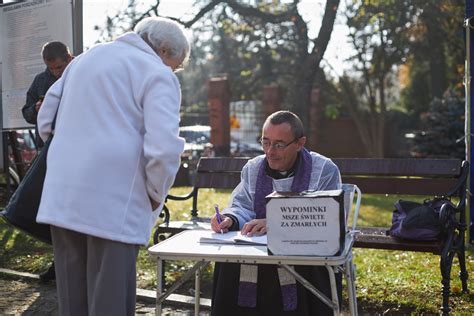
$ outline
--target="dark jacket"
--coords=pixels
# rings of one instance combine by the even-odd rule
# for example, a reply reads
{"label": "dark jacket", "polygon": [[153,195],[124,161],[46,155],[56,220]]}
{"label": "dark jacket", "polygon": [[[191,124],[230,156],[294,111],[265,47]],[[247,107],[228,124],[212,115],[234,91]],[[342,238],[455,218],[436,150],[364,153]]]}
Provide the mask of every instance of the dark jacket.
{"label": "dark jacket", "polygon": [[35,104],[40,100],[40,96],[44,96],[49,88],[49,87],[57,80],[46,67],[45,71],[36,75],[30,87],[27,92],[26,100],[26,104],[23,106],[22,111],[23,116],[28,123],[35,125],[36,137],[36,142],[38,147],[42,147],[43,143],[39,136],[37,129],[37,112],[35,108]]}

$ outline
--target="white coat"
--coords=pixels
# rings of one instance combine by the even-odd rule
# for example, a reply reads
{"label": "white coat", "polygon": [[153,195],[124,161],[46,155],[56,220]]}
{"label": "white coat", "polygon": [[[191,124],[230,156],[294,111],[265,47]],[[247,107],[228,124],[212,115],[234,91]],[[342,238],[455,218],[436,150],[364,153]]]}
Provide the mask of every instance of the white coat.
{"label": "white coat", "polygon": [[[164,64],[158,55],[135,33],[127,33],[110,43],[98,45],[74,59],[66,69],[61,78],[49,90],[38,115],[38,128],[42,139],[46,140],[51,132],[51,123],[59,106],[54,136],[47,156],[47,171],[37,221],[102,238],[132,244],[147,244],[151,231],[179,167],[180,157],[184,147],[184,140],[179,137],[179,109],[181,101],[180,87],[177,78],[170,68]],[[153,212],[149,198],[162,203]]]}

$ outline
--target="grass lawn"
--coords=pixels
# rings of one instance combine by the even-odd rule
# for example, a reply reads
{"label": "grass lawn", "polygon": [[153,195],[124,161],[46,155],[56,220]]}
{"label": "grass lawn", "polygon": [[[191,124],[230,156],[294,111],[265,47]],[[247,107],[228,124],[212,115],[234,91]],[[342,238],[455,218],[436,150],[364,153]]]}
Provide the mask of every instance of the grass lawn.
{"label": "grass lawn", "polygon": [[[441,305],[441,278],[439,268],[439,256],[423,253],[361,249],[355,248],[354,253],[356,267],[358,304],[364,312],[391,314],[409,313],[422,314],[437,314]],[[45,270],[52,259],[51,247],[39,242],[0,222],[0,267],[35,273]],[[467,269],[470,276],[468,284],[471,294],[461,294],[461,284],[458,277],[459,271],[456,260],[454,261],[451,285],[451,306],[453,314],[471,314],[474,308],[474,252],[471,246],[467,253]],[[364,195],[358,225],[363,226],[387,226],[390,222],[393,203],[401,197],[394,196],[389,198],[372,195]],[[149,257],[144,246],[140,251],[138,262],[138,286],[142,288],[154,289],[156,282],[155,264]],[[227,205],[230,191],[207,190],[201,189],[200,194],[200,203],[198,207],[202,215],[211,215],[215,203],[223,206]],[[168,205],[173,219],[190,219],[191,201],[170,201]],[[167,262],[166,282],[172,282],[188,269],[191,262]],[[209,297],[212,275],[212,266],[208,266],[203,275],[203,283],[202,288],[204,295]],[[173,188],[172,193],[176,195],[189,193],[190,188]],[[189,291],[187,287],[182,293]]]}

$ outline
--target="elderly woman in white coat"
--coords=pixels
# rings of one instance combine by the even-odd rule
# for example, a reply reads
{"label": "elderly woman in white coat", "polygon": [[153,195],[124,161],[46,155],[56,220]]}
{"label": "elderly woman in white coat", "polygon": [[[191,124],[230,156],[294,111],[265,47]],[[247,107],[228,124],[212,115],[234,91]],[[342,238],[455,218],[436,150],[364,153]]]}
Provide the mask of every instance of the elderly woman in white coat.
{"label": "elderly woman in white coat", "polygon": [[[179,137],[179,111],[181,100],[180,85],[174,72],[189,56],[190,47],[181,27],[173,21],[156,17],[142,20],[133,31],[119,37],[113,42],[97,45],[73,60],[60,79],[48,91],[38,117],[39,132],[43,140],[55,133],[48,152],[46,177],[37,221],[51,225],[56,271],[60,315],[135,315],[136,260],[140,244],[145,246],[179,166],[184,140]],[[57,112],[54,132],[51,126]]]}

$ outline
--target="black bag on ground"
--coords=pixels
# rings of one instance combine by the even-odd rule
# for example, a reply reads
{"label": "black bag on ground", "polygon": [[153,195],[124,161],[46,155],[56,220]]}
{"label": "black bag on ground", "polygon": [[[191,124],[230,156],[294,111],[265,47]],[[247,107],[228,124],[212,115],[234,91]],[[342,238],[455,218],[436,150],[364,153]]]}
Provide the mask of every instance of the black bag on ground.
{"label": "black bag on ground", "polygon": [[439,214],[443,204],[448,203],[454,208],[455,207],[449,199],[445,198],[437,198],[430,200],[426,200],[423,204],[416,202],[400,200],[395,203],[395,209],[392,215],[392,225],[388,233],[391,236],[397,237],[405,239],[430,241],[438,239],[442,231],[442,225]]}
{"label": "black bag on ground", "polygon": [[7,222],[17,228],[26,232],[36,238],[50,244],[53,242],[51,240],[50,225],[36,223],[36,219],[40,204],[44,181],[46,173],[46,162],[47,154],[53,135],[51,134],[41,151],[36,156],[21,182],[9,201],[8,205],[0,214]]}

